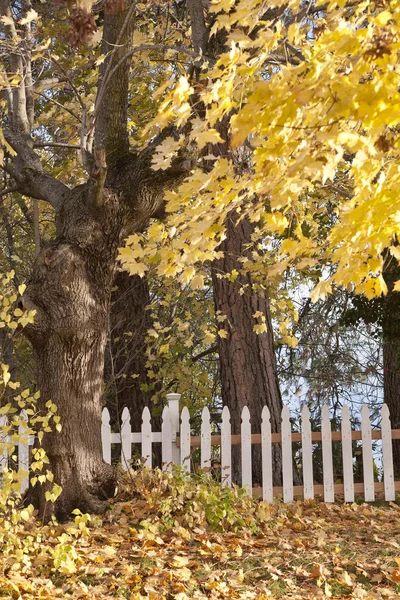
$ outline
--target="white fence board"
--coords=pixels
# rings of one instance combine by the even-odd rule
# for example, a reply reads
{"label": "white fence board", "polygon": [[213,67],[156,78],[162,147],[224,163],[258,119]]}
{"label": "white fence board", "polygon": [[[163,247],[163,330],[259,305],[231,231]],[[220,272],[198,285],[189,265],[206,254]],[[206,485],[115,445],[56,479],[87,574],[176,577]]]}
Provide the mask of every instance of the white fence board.
{"label": "white fence board", "polygon": [[0,418],[0,476],[4,471],[4,470],[8,465],[8,451],[7,446],[10,440],[10,438],[8,434],[4,432],[4,428],[6,428],[8,423],[7,415],[2,415]]}
{"label": "white fence board", "polygon": [[208,407],[204,407],[202,412],[201,435],[201,469],[211,469],[211,432],[210,415]]}
{"label": "white fence board", "polygon": [[392,436],[391,438],[391,427],[389,411],[387,404],[383,404],[381,412],[382,422],[381,421],[382,439],[382,457],[384,476],[385,500],[388,501],[395,501],[394,471],[393,464]]}
{"label": "white fence board", "polygon": [[282,471],[283,493],[283,499],[285,503],[292,502],[293,500],[293,461],[292,450],[291,427],[289,407],[284,406],[282,412],[281,430],[282,440]]}
{"label": "white fence board", "polygon": [[241,424],[241,460],[242,482],[242,487],[246,487],[248,488],[250,495],[252,490],[252,465],[251,442],[251,432],[250,413],[248,407],[246,406],[242,409]]}
{"label": "white fence board", "polygon": [[334,489],[333,466],[332,448],[331,429],[329,410],[328,406],[325,404],[322,410],[322,421],[321,425],[322,437],[322,448],[323,470],[324,494],[324,502],[334,502]]}
{"label": "white fence board", "polygon": [[301,424],[302,446],[302,459],[303,481],[303,495],[304,499],[313,499],[314,497],[313,469],[312,448],[311,426],[310,419],[310,412],[307,406],[303,405],[301,413]]}
{"label": "white fence board", "polygon": [[[187,407],[182,410],[180,437],[176,437],[175,426],[171,424],[171,410],[168,404],[162,413],[162,432],[153,432],[151,426],[151,413],[146,407],[142,414],[141,432],[132,432],[129,412],[126,407],[122,413],[120,434],[111,432],[109,411],[105,408],[102,414],[101,435],[104,461],[111,464],[111,446],[119,443],[123,469],[128,470],[131,459],[133,443],[141,444],[141,453],[146,466],[152,467],[152,444],[162,442],[163,469],[170,470],[177,460],[188,473],[191,467],[191,447],[190,416]],[[241,437],[234,442],[241,442],[242,485],[252,489],[252,442],[261,443],[262,465],[262,497],[272,503],[274,493],[278,493],[273,486],[272,443],[282,443],[282,468],[283,498],[285,502],[293,501],[293,464],[290,413],[288,407],[283,407],[281,435],[279,439],[271,432],[270,413],[266,406],[262,410],[261,435],[252,440],[249,409],[245,407],[242,412]],[[362,439],[363,475],[364,498],[367,502],[375,499],[372,437],[382,440],[383,480],[376,489],[384,492],[386,501],[393,501],[399,483],[394,481],[392,434],[389,411],[385,404],[382,408],[381,436],[372,431],[368,406],[364,405],[361,412],[361,430],[355,439]],[[353,443],[349,407],[343,406],[342,412],[341,437],[332,432],[328,406],[324,406],[322,413],[321,433],[318,439],[322,439],[323,485],[325,502],[334,502],[334,488],[332,449],[332,439],[341,439],[342,451],[344,499],[351,503],[354,499],[353,457],[352,452]],[[303,407],[301,415],[301,435],[295,434],[296,441],[302,441],[303,492],[304,498],[312,498],[315,493],[313,481],[312,440],[314,435],[311,431],[310,414],[307,407]],[[224,407],[221,417],[220,455],[221,459],[221,484],[232,486],[232,438],[229,409]],[[211,466],[212,446],[217,440],[211,436],[210,411],[205,407],[202,412],[201,435],[193,445],[200,445],[202,468],[208,470]],[[27,471],[30,457],[29,446],[34,444],[34,436],[30,435],[26,423],[26,414],[22,411],[17,426],[21,439],[15,443],[20,471]],[[2,429],[7,425],[7,416],[0,416],[0,474],[8,464],[10,454],[7,444],[11,443],[11,434],[15,435],[15,425],[10,433],[2,433]],[[171,400],[175,422],[179,395],[173,394]],[[29,483],[28,477],[24,476],[21,490],[26,491]]]}
{"label": "white fence board", "polygon": [[221,481],[223,486],[232,487],[232,461],[231,438],[231,432],[230,413],[228,407],[224,406],[222,413],[221,436]]}
{"label": "white fence board", "polygon": [[374,501],[375,497],[374,484],[373,463],[372,448],[371,423],[370,422],[370,413],[368,405],[364,404],[361,411],[362,443],[363,470],[364,488],[364,497],[365,501]]}
{"label": "white fence board", "polygon": [[344,494],[344,498],[345,502],[354,502],[354,486],[353,463],[352,442],[351,431],[350,414],[348,406],[344,405],[342,409],[342,421],[341,425],[342,441],[342,452],[343,472]]}
{"label": "white fence board", "polygon": [[175,464],[180,464],[180,453],[179,449],[176,444],[177,436],[180,430],[179,403],[181,395],[177,393],[168,393],[166,397],[170,414],[171,427],[172,443],[172,462]]}
{"label": "white fence board", "polygon": [[261,436],[262,452],[262,476],[263,498],[264,501],[271,503],[273,502],[273,483],[272,460],[272,446],[271,433],[270,412],[267,406],[264,406],[262,412]]}
{"label": "white fence board", "polygon": [[169,408],[166,405],[163,410],[162,417],[162,461],[163,465],[162,466],[163,470],[168,471],[172,471],[172,436],[170,416]]}
{"label": "white fence board", "polygon": [[190,434],[190,416],[188,408],[184,407],[181,414],[181,440],[180,461],[183,469],[189,473],[191,469],[191,457]]}
{"label": "white fence board", "polygon": [[[18,444],[18,460],[19,470],[22,471],[28,472],[29,468],[29,442],[28,425],[27,427],[28,419],[25,410],[22,410],[20,414],[20,424],[18,430],[19,441]],[[24,493],[28,489],[29,485],[29,475],[27,474],[21,478],[21,492]]]}
{"label": "white fence board", "polygon": [[141,454],[145,467],[152,468],[152,435],[151,416],[149,408],[145,407],[142,414],[141,437]]}
{"label": "white fence board", "polygon": [[132,441],[131,428],[130,413],[127,407],[124,407],[122,412],[121,423],[121,460],[122,468],[125,472],[129,469],[132,456]]}
{"label": "white fence board", "polygon": [[101,431],[102,441],[103,459],[106,463],[111,464],[111,438],[110,415],[108,408],[104,408],[102,414],[102,427]]}

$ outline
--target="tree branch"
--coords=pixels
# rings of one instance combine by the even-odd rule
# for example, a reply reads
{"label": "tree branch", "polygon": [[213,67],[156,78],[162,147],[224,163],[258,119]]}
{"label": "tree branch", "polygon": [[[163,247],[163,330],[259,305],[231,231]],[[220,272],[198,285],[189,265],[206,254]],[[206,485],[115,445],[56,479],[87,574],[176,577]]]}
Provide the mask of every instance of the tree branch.
{"label": "tree branch", "polygon": [[190,16],[192,35],[192,39],[193,47],[198,56],[200,54],[206,55],[209,36],[209,30],[205,21],[203,4],[202,0],[188,0],[188,11]]}
{"label": "tree branch", "polygon": [[56,147],[63,148],[75,149],[80,150],[81,146],[77,144],[72,144],[60,142],[34,142],[33,147],[36,148]]}
{"label": "tree branch", "polygon": [[12,178],[15,182],[15,186],[20,193],[29,197],[46,201],[53,206],[56,210],[59,209],[69,189],[66,185],[44,172],[39,158],[32,148],[33,142],[29,135],[19,134],[5,130],[4,137],[16,153],[16,156],[11,163],[5,163],[2,167]]}
{"label": "tree branch", "polygon": [[[114,14],[106,14],[103,29],[102,53],[108,55],[100,68],[100,75],[94,113],[91,126],[91,133],[88,137],[88,144],[86,149],[91,153],[91,137],[94,131],[95,146],[105,148],[107,165],[111,166],[117,162],[120,157],[129,152],[129,140],[127,126],[127,119],[130,60],[126,55],[126,49],[130,47],[134,30],[135,18],[135,2],[132,2],[129,8]],[[117,69],[113,68],[117,63]]]}
{"label": "tree branch", "polygon": [[[12,127],[16,131],[29,134],[30,130],[30,126],[27,109],[26,85],[22,53],[22,48],[20,45],[20,40],[17,33],[9,0],[0,0],[0,16],[7,18],[7,25],[0,24],[6,38],[10,39],[14,46],[9,53],[9,70],[13,75],[21,78],[19,85],[14,85],[11,89],[11,107],[9,104],[9,115]],[[29,51],[26,47],[25,52],[28,56],[24,59],[29,61]]]}

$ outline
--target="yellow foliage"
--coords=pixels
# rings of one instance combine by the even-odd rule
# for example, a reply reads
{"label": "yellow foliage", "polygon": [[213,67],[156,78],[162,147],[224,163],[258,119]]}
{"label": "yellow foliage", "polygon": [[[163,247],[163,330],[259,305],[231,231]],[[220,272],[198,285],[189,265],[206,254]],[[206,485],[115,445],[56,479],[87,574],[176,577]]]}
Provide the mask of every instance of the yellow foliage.
{"label": "yellow foliage", "polygon": [[[168,194],[168,219],[164,226],[165,238],[150,232],[139,252],[137,238],[128,242],[122,258],[129,272],[144,272],[146,263],[157,264],[158,275],[182,276],[186,282],[197,273],[198,265],[217,257],[219,244],[224,240],[226,216],[234,210],[256,222],[258,240],[269,247],[269,241],[275,240],[269,252],[260,252],[251,264],[252,277],[264,279],[268,273],[280,278],[286,269],[309,269],[317,259],[335,267],[329,282],[319,284],[313,294],[314,300],[329,293],[332,285],[347,286],[370,297],[387,292],[382,273],[382,252],[386,247],[397,248],[393,242],[400,229],[400,139],[398,133],[400,122],[400,6],[398,2],[386,2],[383,10],[371,0],[355,4],[350,11],[343,2],[331,2],[315,22],[301,17],[303,4],[297,0],[285,4],[293,16],[288,26],[284,16],[267,22],[257,0],[237,0],[232,11],[232,1],[214,2],[211,10],[219,14],[213,30],[226,29],[228,37],[228,49],[206,73],[196,93],[205,110],[205,119],[193,119],[191,140],[200,147],[220,142],[217,124],[229,116],[230,153],[220,158],[210,157],[212,169],[193,171],[177,191]],[[182,76],[174,87],[163,96],[159,113],[145,131],[171,123],[180,127],[193,117],[187,100],[194,92],[187,80]],[[160,167],[168,163],[170,152],[156,158]],[[281,7],[281,0],[271,0],[269,9]],[[239,157],[245,155],[247,163],[243,169]],[[325,219],[329,221],[329,227],[320,228]],[[398,259],[398,249],[391,253]]]}

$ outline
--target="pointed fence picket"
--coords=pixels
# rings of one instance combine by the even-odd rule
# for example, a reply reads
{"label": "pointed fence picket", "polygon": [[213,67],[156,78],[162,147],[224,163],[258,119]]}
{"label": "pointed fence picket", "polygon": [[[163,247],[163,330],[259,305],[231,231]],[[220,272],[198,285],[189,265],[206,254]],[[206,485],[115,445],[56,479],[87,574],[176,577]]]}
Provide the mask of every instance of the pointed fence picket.
{"label": "pointed fence picket", "polygon": [[191,468],[190,459],[191,450],[190,449],[190,416],[188,408],[184,407],[182,411],[181,418],[181,441],[180,452],[181,464],[184,470],[190,473]]}
{"label": "pointed fence picket", "polygon": [[141,441],[141,450],[142,458],[144,462],[144,466],[151,468],[152,466],[152,437],[151,416],[149,408],[145,407],[142,414]]}
{"label": "pointed fence picket", "polygon": [[18,449],[18,463],[19,471],[23,473],[21,480],[21,492],[24,493],[28,489],[29,485],[29,477],[28,473],[29,469],[29,431],[27,425],[28,420],[26,411],[22,410],[20,414],[20,423],[18,429],[18,436],[19,440]]}
{"label": "pointed fence picket", "polygon": [[[251,414],[247,407],[243,408],[240,434],[232,434],[229,408],[224,407],[221,417],[221,426],[211,426],[210,410],[205,406],[201,416],[201,436],[191,436],[189,411],[186,406],[179,417],[179,394],[167,394],[167,404],[163,409],[161,433],[152,431],[150,410],[146,407],[142,414],[141,432],[131,432],[131,417],[127,407],[122,412],[119,432],[112,432],[108,408],[103,409],[101,432],[104,461],[110,464],[118,449],[123,470],[129,469],[132,462],[132,444],[140,444],[144,466],[152,468],[153,443],[161,443],[163,470],[171,471],[173,463],[180,464],[188,474],[192,469],[192,448],[200,447],[200,467],[212,475],[211,466],[212,446],[220,446],[214,453],[221,463],[221,484],[230,487],[232,483],[232,447],[237,444],[241,445],[242,486],[252,491],[252,444],[261,444],[262,468],[262,488],[253,488],[253,494],[260,496],[267,502],[272,502],[275,495],[282,495],[284,502],[291,502],[295,496],[302,496],[306,499],[321,494],[326,502],[334,502],[336,497],[344,497],[345,502],[353,502],[356,494],[363,494],[365,501],[373,501],[377,493],[383,493],[386,501],[393,501],[400,488],[400,481],[394,481],[392,439],[400,439],[400,430],[391,429],[388,407],[383,405],[381,413],[381,430],[371,427],[369,406],[363,405],[361,412],[361,430],[352,431],[349,408],[343,405],[340,431],[332,431],[328,406],[322,408],[321,432],[311,431],[310,411],[305,405],[301,412],[301,431],[292,432],[289,407],[283,407],[281,418],[281,433],[271,432],[271,416],[267,407],[263,407],[260,433],[253,434],[251,430]],[[34,442],[34,436],[29,433],[26,413],[21,412],[17,425],[18,440],[15,444],[19,470],[24,472],[21,479],[23,492],[28,488],[29,482],[27,474],[30,457],[30,447]],[[0,475],[8,465],[12,447],[11,440],[16,432],[13,424],[9,431],[7,416],[0,416]],[[314,483],[313,474],[313,446],[316,442],[322,444],[323,484]],[[363,483],[354,483],[353,444],[362,442]],[[343,481],[334,483],[332,443],[341,443]],[[282,465],[282,487],[273,487],[273,456],[277,451],[276,444],[281,445]],[[298,458],[293,456],[293,442],[301,444],[301,469],[303,486],[293,486],[293,467]],[[374,481],[374,455],[380,451],[383,476],[382,481]],[[380,447],[372,447],[375,440],[381,440]],[[16,467],[11,460],[11,469]]]}
{"label": "pointed fence picket", "polygon": [[0,476],[4,471],[4,470],[8,465],[8,445],[10,442],[10,436],[6,433],[6,429],[8,422],[7,416],[3,415],[0,418]]}
{"label": "pointed fence picket", "polygon": [[273,475],[272,452],[271,427],[270,418],[270,412],[267,406],[264,406],[262,412],[261,438],[262,450],[262,496],[264,501],[271,503],[273,502]]}
{"label": "pointed fence picket", "polygon": [[103,459],[106,463],[111,464],[111,437],[110,414],[108,408],[104,408],[102,414],[102,427],[101,431],[102,441]]}
{"label": "pointed fence picket", "polygon": [[122,412],[121,435],[121,458],[122,468],[124,471],[128,471],[132,457],[131,425],[129,408],[125,407]]}
{"label": "pointed fence picket", "polygon": [[388,501],[395,501],[394,469],[393,466],[393,455],[391,435],[391,428],[389,410],[386,404],[384,404],[381,412],[382,420],[381,424],[382,436],[382,457],[384,476],[385,500]]}
{"label": "pointed fence picket", "polygon": [[251,434],[250,413],[248,408],[246,405],[242,411],[241,436],[241,454],[242,476],[242,487],[248,489],[251,495],[252,489],[252,467]]}
{"label": "pointed fence picket", "polygon": [[328,405],[324,404],[322,411],[322,420],[321,424],[322,440],[323,479],[324,483],[324,502],[334,502],[334,489],[333,466],[332,446],[331,425]]}
{"label": "pointed fence picket", "polygon": [[374,501],[375,497],[374,484],[373,461],[372,448],[372,439],[369,407],[364,404],[361,411],[362,419],[362,447],[363,467],[364,489],[364,497],[366,501]]}
{"label": "pointed fence picket", "polygon": [[202,412],[201,433],[201,468],[208,470],[211,468],[211,430],[210,415],[208,407],[204,407]]}
{"label": "pointed fence picket", "polygon": [[231,430],[230,415],[228,407],[224,406],[222,413],[221,436],[221,481],[223,486],[232,487],[232,460],[231,437]]}
{"label": "pointed fence picket", "polygon": [[342,421],[341,425],[342,443],[343,476],[344,490],[344,498],[345,502],[354,502],[354,487],[353,464],[352,441],[351,429],[350,414],[348,406],[344,405],[342,409]]}
{"label": "pointed fence picket", "polygon": [[162,417],[162,460],[163,470],[168,471],[172,471],[172,429],[171,424],[170,413],[169,409],[166,405],[163,410]]}
{"label": "pointed fence picket", "polygon": [[292,436],[289,407],[284,406],[282,412],[281,426],[282,446],[282,470],[283,492],[283,499],[285,503],[292,502],[293,500],[293,467],[292,444]]}
{"label": "pointed fence picket", "polygon": [[312,458],[312,440],[311,431],[310,412],[307,406],[304,405],[301,412],[301,423],[302,445],[302,465],[304,494],[304,499],[314,499],[313,463]]}

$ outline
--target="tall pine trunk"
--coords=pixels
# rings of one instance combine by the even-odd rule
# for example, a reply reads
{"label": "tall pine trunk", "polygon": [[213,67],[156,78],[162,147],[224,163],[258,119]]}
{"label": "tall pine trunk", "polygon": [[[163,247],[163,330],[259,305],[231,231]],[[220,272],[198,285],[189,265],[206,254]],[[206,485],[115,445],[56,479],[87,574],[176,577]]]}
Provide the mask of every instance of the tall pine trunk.
{"label": "tall pine trunk", "polygon": [[[388,286],[388,292],[383,301],[383,318],[382,322],[383,342],[384,391],[384,400],[389,409],[392,429],[400,429],[400,293],[393,290],[394,284],[400,277],[400,269],[393,257],[388,256],[386,262],[385,279]],[[393,449],[394,475],[396,480],[400,480],[400,440],[392,440]]]}
{"label": "tall pine trunk", "polygon": [[[282,402],[277,375],[277,369],[269,300],[265,290],[255,289],[250,273],[244,272],[239,258],[248,254],[247,246],[251,243],[253,227],[246,218],[238,222],[233,214],[227,220],[227,237],[219,248],[224,254],[223,258],[215,261],[212,270],[215,310],[225,316],[226,320],[219,323],[220,328],[228,331],[228,337],[219,337],[219,349],[223,404],[229,407],[233,434],[240,434],[241,414],[244,405],[250,409],[252,433],[261,433],[261,413],[264,406],[269,406],[272,432],[280,432]],[[273,444],[273,477],[274,485],[280,485],[282,460],[280,446]],[[261,446],[253,446],[253,483],[261,483]],[[232,475],[234,483],[241,483],[240,447],[235,447],[233,453]],[[257,335],[252,328],[258,321],[253,317],[258,311],[264,315],[268,331]],[[223,276],[236,270],[239,274],[234,281]]]}

